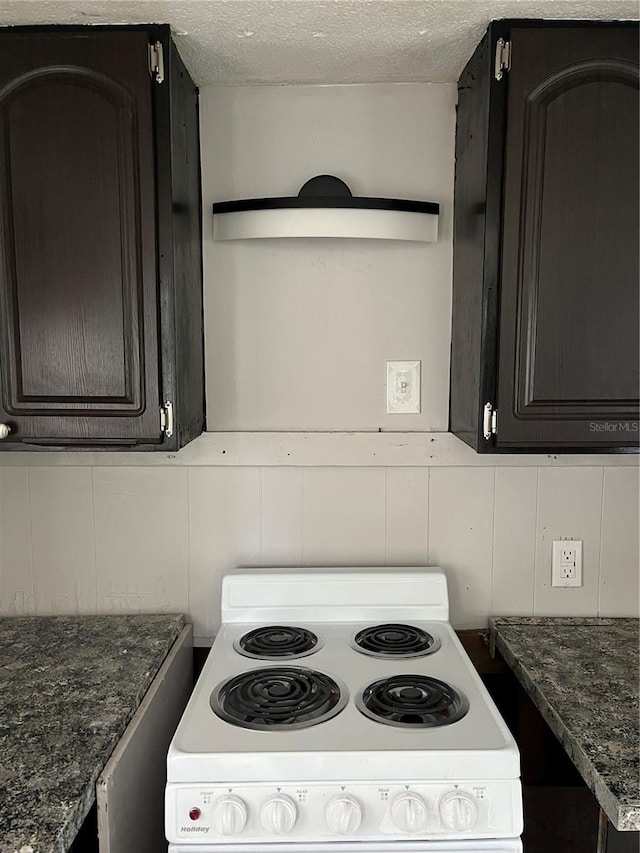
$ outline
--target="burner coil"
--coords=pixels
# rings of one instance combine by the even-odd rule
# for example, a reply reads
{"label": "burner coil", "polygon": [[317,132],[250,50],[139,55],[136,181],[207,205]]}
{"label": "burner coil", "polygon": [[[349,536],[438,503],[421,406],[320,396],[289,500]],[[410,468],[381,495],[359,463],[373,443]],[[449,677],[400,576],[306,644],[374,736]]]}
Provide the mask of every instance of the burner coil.
{"label": "burner coil", "polygon": [[367,627],[358,632],[353,639],[352,647],[364,654],[378,657],[395,658],[407,658],[418,657],[430,654],[439,648],[440,642],[430,634],[420,628],[411,625],[395,623],[389,623]]}
{"label": "burner coil", "polygon": [[293,659],[310,655],[321,647],[318,636],[308,629],[292,626],[269,625],[254,629],[241,637],[234,645],[236,651],[248,657],[274,660]]}
{"label": "burner coil", "polygon": [[356,706],[366,716],[378,722],[400,727],[425,728],[447,725],[455,722],[464,717],[470,706],[465,696],[450,685],[431,677],[414,674],[403,674],[380,679],[365,687],[356,699]]}
{"label": "burner coil", "polygon": [[313,670],[294,667],[268,667],[242,673],[223,682],[213,691],[210,701],[213,712],[225,721],[244,728],[263,731],[299,729],[318,724],[338,714],[346,704],[348,696],[346,688],[324,673]]}

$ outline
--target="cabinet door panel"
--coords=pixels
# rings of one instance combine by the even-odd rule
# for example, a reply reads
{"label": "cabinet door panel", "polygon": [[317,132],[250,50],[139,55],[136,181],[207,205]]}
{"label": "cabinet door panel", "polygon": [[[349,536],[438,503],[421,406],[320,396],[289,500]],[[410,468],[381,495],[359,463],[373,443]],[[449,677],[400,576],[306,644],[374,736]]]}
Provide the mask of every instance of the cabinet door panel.
{"label": "cabinet door panel", "polygon": [[159,441],[159,400],[153,132],[146,32],[123,33],[2,35],[0,67],[0,219],[2,238],[0,289],[2,297],[2,407],[15,439],[25,441]]}
{"label": "cabinet door panel", "polygon": [[638,36],[632,29],[513,29],[511,35],[513,62],[509,77],[502,267],[498,404],[499,413],[498,446],[521,445],[536,446],[624,445],[637,443],[639,306],[638,297]]}

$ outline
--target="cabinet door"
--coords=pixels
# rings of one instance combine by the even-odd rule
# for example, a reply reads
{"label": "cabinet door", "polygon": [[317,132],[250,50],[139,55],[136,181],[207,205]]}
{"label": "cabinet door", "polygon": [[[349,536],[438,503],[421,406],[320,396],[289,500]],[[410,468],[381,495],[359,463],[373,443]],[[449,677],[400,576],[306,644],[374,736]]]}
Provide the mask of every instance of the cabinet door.
{"label": "cabinet door", "polygon": [[638,39],[637,27],[513,28],[510,35],[512,63],[509,73],[502,254],[497,446],[564,447],[630,446],[638,443],[639,346],[638,255],[639,210]]}
{"label": "cabinet door", "polygon": [[0,34],[0,347],[2,392],[0,420],[11,427],[11,440],[48,444],[131,444],[160,441],[158,345],[153,133],[147,33],[143,31],[99,32],[4,32]]}

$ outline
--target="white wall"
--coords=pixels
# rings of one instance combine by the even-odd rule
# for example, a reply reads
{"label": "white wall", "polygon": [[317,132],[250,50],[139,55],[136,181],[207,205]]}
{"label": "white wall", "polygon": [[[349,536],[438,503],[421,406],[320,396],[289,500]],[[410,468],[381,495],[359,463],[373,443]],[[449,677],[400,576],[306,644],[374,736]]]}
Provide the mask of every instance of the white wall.
{"label": "white wall", "polygon": [[[460,628],[485,626],[487,614],[638,615],[638,468],[622,467],[298,467],[193,466],[65,467],[3,467],[0,471],[1,552],[0,613],[52,613],[146,611],[180,611],[192,614],[197,638],[210,638],[217,628],[219,578],[236,565],[442,565],[447,572],[451,589],[453,624]],[[584,539],[584,586],[579,589],[550,589],[551,540],[565,535]]]}
{"label": "white wall", "polygon": [[[203,166],[207,348],[208,429],[219,430],[441,430],[447,429],[451,293],[453,180],[456,86],[451,84],[214,88],[202,92]],[[441,203],[440,238],[434,245],[371,240],[280,240],[213,243],[212,201],[296,194],[309,177],[333,173],[347,182],[354,194],[433,201]],[[423,404],[421,415],[386,415],[386,360],[422,360]]]}
{"label": "white wall", "polygon": [[[451,282],[451,215],[455,88],[447,85],[211,89],[202,93],[206,279],[206,331],[209,428],[229,432],[201,437],[178,454],[0,453],[0,613],[179,611],[190,613],[201,642],[216,631],[220,577],[236,565],[408,564],[444,566],[450,581],[454,626],[485,626],[487,614],[638,615],[638,459],[618,456],[477,456],[452,436],[408,431],[446,429]],[[227,198],[291,193],[317,172],[336,172],[359,193],[424,198],[442,203],[442,235],[436,245],[313,242],[221,245],[212,243],[210,203]],[[407,358],[423,360],[424,404],[422,415],[393,418],[384,413],[384,361]],[[584,586],[579,589],[550,589],[551,539],[563,536],[584,539]],[[298,434],[269,435],[273,429],[308,430]],[[403,433],[348,433],[379,428]],[[307,431],[341,430],[325,436]]]}

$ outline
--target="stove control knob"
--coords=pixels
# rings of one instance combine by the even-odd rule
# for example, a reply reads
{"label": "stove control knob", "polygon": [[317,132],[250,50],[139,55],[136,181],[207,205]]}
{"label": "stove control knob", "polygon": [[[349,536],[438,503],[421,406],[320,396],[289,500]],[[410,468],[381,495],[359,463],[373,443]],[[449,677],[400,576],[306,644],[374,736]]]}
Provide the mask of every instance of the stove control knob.
{"label": "stove control knob", "polygon": [[296,806],[292,799],[285,795],[279,794],[268,798],[261,809],[261,822],[264,829],[275,835],[286,835],[292,830],[296,822],[297,816]]}
{"label": "stove control knob", "polygon": [[242,832],[247,821],[247,807],[245,803],[241,798],[229,795],[218,800],[214,805],[212,811],[212,820],[214,828],[217,832],[223,835],[228,836],[236,835]]}
{"label": "stove control knob", "polygon": [[327,806],[326,815],[326,822],[331,832],[335,834],[344,836],[354,834],[358,829],[362,819],[362,810],[358,801],[350,795],[340,795],[331,800]]}
{"label": "stove control knob", "polygon": [[472,796],[461,791],[453,791],[444,796],[440,804],[440,812],[443,823],[449,829],[456,831],[467,831],[472,829],[476,823],[477,815],[477,809],[476,804]]}
{"label": "stove control knob", "polygon": [[393,801],[391,807],[391,815],[393,823],[400,831],[407,833],[417,833],[425,828],[427,821],[427,807],[421,796],[411,792],[407,792],[398,795]]}

